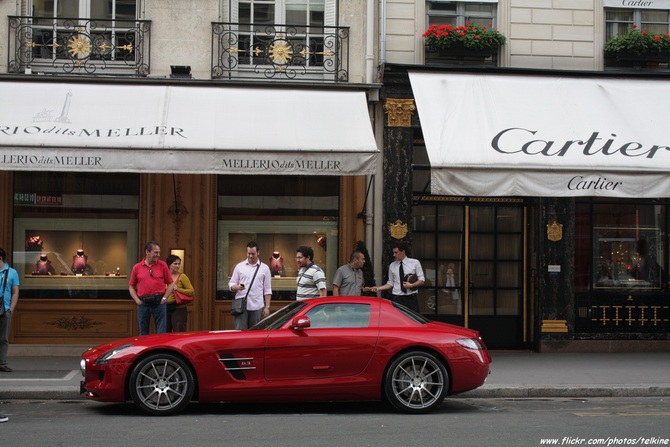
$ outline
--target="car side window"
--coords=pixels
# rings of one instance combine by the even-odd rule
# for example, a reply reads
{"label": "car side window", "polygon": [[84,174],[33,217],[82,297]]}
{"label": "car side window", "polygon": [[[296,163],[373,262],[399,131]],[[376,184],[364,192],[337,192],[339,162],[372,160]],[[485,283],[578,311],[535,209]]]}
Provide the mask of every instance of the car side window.
{"label": "car side window", "polygon": [[366,304],[344,303],[332,303],[319,305],[310,310],[306,314],[310,319],[310,328],[364,328],[369,326],[370,314],[371,312],[370,305]]}

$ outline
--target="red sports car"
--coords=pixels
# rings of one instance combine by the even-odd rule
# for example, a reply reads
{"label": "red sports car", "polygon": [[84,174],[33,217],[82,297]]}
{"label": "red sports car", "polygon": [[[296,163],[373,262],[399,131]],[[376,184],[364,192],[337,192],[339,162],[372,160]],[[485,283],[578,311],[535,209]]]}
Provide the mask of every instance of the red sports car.
{"label": "red sports car", "polygon": [[178,413],[191,402],[343,401],[385,400],[397,410],[408,413],[426,413],[438,407],[446,396],[481,387],[489,373],[490,356],[477,331],[432,321],[402,306],[383,299],[364,297],[328,297],[293,302],[246,331],[218,331],[165,334],[128,338],[94,347],[83,353],[81,367],[84,378],[80,388],[90,399],[105,402],[124,402],[130,400],[149,414],[166,415]]}

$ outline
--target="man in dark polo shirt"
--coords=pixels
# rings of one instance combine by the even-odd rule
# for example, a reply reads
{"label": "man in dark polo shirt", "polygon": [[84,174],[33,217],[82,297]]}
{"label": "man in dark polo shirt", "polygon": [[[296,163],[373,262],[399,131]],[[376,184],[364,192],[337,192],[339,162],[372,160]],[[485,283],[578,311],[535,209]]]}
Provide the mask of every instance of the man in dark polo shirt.
{"label": "man in dark polo shirt", "polygon": [[145,246],[145,259],[133,266],[129,282],[129,293],[138,306],[139,335],[149,335],[151,315],[153,315],[157,333],[166,333],[166,302],[173,289],[172,278],[169,268],[165,262],[160,259],[160,245],[154,241],[149,241]]}

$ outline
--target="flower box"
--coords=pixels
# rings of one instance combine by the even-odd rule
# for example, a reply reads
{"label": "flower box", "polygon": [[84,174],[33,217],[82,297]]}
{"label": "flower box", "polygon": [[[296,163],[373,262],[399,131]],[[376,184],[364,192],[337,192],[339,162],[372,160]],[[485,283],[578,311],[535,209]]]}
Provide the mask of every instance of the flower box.
{"label": "flower box", "polygon": [[625,34],[617,35],[606,42],[604,49],[605,56],[614,58],[618,61],[661,62],[667,62],[670,54],[670,34],[651,34],[643,30],[638,30],[636,25],[631,26],[633,27]]}
{"label": "flower box", "polygon": [[473,57],[480,57],[487,58],[494,54],[505,43],[506,39],[504,35],[497,30],[491,27],[474,25],[468,22],[465,26],[439,25],[433,24],[422,35],[429,52],[435,52],[441,55],[460,58]]}
{"label": "flower box", "polygon": [[462,45],[455,45],[447,48],[431,47],[426,48],[427,53],[432,53],[441,58],[450,59],[455,59],[460,61],[465,60],[485,60],[493,56],[494,52],[492,49],[473,49],[467,48]]}

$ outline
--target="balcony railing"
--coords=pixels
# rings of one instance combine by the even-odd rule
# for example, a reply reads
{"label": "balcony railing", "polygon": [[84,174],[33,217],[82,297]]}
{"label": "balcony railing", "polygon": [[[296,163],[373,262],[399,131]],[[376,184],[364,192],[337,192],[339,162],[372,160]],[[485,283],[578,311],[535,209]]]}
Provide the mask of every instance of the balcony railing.
{"label": "balcony railing", "polygon": [[9,73],[21,73],[34,72],[91,75],[95,74],[141,76],[147,76],[150,71],[150,39],[151,21],[44,17],[26,16],[9,16],[8,69]]}
{"label": "balcony railing", "polygon": [[212,79],[252,79],[297,80],[331,82],[348,82],[349,48],[349,27],[341,27],[242,23],[232,23],[212,22]]}

